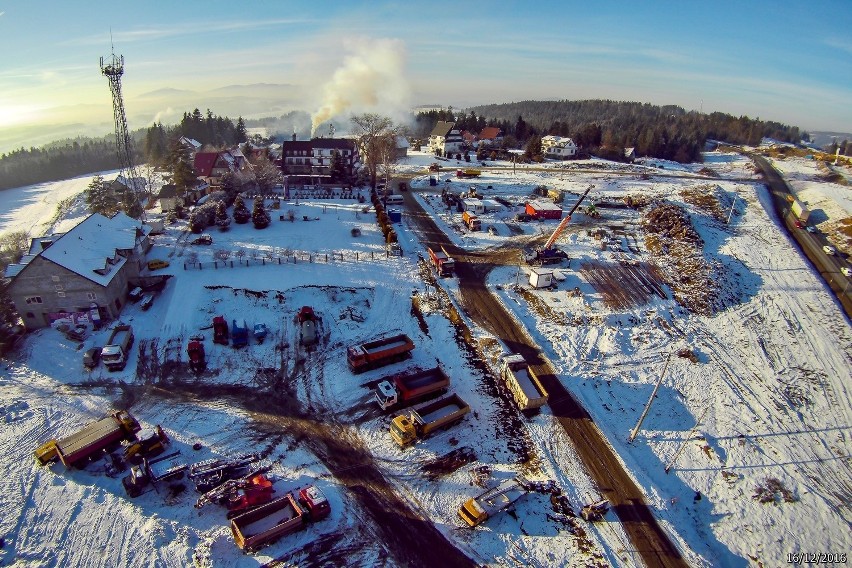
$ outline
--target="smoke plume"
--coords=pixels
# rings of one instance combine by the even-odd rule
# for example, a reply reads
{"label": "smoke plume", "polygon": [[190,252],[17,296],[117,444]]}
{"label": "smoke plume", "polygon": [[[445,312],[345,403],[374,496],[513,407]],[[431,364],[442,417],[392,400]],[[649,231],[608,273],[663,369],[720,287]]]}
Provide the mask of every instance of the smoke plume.
{"label": "smoke plume", "polygon": [[347,53],[342,64],[324,86],[323,104],[312,116],[312,136],[321,124],[345,112],[376,112],[388,116],[401,115],[408,110],[410,92],[408,84],[403,75],[403,70],[406,58],[404,41],[394,39],[382,39],[360,38],[344,42],[344,48]]}

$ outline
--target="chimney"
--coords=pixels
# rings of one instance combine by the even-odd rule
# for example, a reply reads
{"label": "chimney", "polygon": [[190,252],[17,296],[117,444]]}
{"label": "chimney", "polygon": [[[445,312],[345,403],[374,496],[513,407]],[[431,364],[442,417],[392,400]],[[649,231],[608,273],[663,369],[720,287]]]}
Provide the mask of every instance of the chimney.
{"label": "chimney", "polygon": [[295,142],[297,138],[296,132],[294,131],[292,135],[292,141]]}

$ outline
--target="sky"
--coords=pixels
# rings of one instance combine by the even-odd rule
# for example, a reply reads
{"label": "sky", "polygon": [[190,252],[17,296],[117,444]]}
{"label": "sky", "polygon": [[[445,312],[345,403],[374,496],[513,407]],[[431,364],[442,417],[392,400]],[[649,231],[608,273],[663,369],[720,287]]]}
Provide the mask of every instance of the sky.
{"label": "sky", "polygon": [[63,136],[106,134],[113,130],[111,95],[107,80],[100,72],[99,57],[124,55],[122,90],[130,128],[179,121],[183,113],[197,108],[219,115],[253,117],[282,115],[291,110],[306,110],[319,120],[331,115],[370,111],[399,116],[414,105],[432,104],[459,107],[523,100],[606,99],[678,105],[688,110],[715,111],[795,125],[805,130],[852,132],[852,15],[848,1],[784,2],[520,2],[294,2],[260,1],[238,3],[152,0],[142,3],[42,1],[36,3],[0,0],[0,152],[42,144]]}

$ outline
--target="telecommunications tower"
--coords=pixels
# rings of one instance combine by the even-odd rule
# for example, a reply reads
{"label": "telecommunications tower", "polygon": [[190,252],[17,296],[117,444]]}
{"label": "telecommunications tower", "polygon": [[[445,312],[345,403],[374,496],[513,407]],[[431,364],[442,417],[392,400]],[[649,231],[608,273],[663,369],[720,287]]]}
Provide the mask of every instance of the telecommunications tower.
{"label": "telecommunications tower", "polygon": [[125,205],[125,210],[131,217],[140,217],[144,215],[140,200],[140,192],[145,189],[137,184],[144,184],[144,180],[137,175],[133,157],[133,142],[128,130],[126,117],[121,89],[121,80],[124,70],[124,61],[123,56],[115,56],[114,51],[108,58],[100,57],[100,67],[103,75],[108,78],[110,89],[112,94],[117,155],[122,174],[129,191]]}

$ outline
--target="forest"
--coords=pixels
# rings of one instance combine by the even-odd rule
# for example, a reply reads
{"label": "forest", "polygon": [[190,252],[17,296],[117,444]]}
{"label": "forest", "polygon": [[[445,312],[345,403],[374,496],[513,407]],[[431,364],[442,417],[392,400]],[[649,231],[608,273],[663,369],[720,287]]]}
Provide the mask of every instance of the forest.
{"label": "forest", "polygon": [[[68,139],[52,143],[39,148],[19,149],[0,156],[0,190],[57,180],[119,168],[114,134],[97,139],[89,138]],[[134,147],[133,152],[136,164],[149,163],[159,166],[168,158],[169,141],[185,136],[195,139],[206,146],[223,147],[247,141],[244,121],[240,117],[235,124],[231,119],[214,115],[208,110],[205,116],[196,108],[192,113],[185,113],[179,125],[167,127],[157,123],[146,129],[140,129],[131,133]]]}

